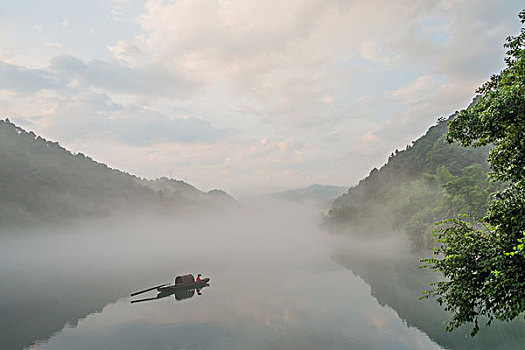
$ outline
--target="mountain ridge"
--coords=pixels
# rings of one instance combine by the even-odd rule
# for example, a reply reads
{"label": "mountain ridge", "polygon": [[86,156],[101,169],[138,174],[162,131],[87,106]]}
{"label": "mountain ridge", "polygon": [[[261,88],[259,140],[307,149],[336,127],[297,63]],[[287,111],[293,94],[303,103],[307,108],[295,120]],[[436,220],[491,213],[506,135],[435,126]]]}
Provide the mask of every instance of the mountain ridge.
{"label": "mountain ridge", "polygon": [[334,201],[329,212],[325,217],[325,223],[331,231],[348,232],[360,235],[375,235],[390,234],[394,231],[406,231],[415,250],[430,249],[434,244],[432,236],[434,222],[464,214],[469,215],[473,218],[483,216],[496,191],[504,185],[487,181],[487,175],[490,170],[487,158],[490,146],[474,148],[447,142],[446,135],[448,130],[447,123],[456,116],[457,112],[447,118],[439,118],[436,124],[430,127],[425,134],[400,151],[395,149],[382,167],[372,169],[370,174]]}
{"label": "mountain ridge", "polygon": [[[236,203],[235,199],[223,191],[202,192],[193,186],[182,181],[164,178],[152,180],[147,180],[98,162],[82,153],[73,154],[56,142],[49,141],[31,131],[27,131],[6,119],[0,122],[0,225],[14,224],[18,226],[32,223],[69,221],[75,218],[108,216],[116,212],[139,212],[147,210],[159,213],[171,213],[194,207],[214,207]],[[162,182],[167,182],[161,189],[158,185]]]}
{"label": "mountain ridge", "polygon": [[322,207],[329,207],[332,201],[345,192],[349,188],[346,186],[341,186],[317,184],[313,184],[306,187],[291,189],[285,191],[272,193],[269,196],[273,198],[282,199],[294,202],[303,203],[312,203]]}

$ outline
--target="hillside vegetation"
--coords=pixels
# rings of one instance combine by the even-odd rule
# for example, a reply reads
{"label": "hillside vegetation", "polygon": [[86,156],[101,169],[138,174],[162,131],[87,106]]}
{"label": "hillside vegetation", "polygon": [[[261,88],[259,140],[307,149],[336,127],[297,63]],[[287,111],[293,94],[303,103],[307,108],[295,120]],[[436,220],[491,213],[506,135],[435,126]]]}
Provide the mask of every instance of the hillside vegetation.
{"label": "hillside vegetation", "polygon": [[182,208],[197,207],[207,207],[236,203],[234,199],[222,191],[216,190],[205,193],[184,182],[165,178],[154,180],[141,179],[128,173],[113,169],[104,164],[97,162],[81,153],[73,154],[55,142],[48,141],[15,125],[7,119],[0,121],[0,226],[14,225],[19,226],[44,222],[55,223],[80,218],[109,215],[113,213],[129,213],[147,211],[161,213],[173,213]]}
{"label": "hillside vegetation", "polygon": [[503,185],[487,181],[489,147],[473,148],[465,148],[458,145],[448,143],[446,139],[447,124],[455,115],[446,119],[439,119],[437,125],[431,127],[426,134],[401,151],[396,150],[389,158],[387,163],[379,169],[374,168],[369,175],[346,193],[335,200],[326,218],[326,223],[331,230],[371,236],[382,234],[393,229],[406,231],[410,239],[413,248],[417,250],[428,249],[433,246],[432,232],[436,221],[466,213],[472,217],[480,217],[484,215],[496,191]]}
{"label": "hillside vegetation", "polygon": [[347,191],[347,187],[328,185],[314,184],[304,188],[299,188],[271,194],[271,197],[283,200],[300,203],[308,203],[316,205],[321,208],[329,208],[334,199]]}

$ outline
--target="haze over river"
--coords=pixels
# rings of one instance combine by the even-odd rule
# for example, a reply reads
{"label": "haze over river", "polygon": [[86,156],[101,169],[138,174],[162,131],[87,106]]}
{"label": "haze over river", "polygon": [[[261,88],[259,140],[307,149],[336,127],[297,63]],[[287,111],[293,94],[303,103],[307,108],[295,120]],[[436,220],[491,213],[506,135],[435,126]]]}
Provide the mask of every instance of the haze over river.
{"label": "haze over river", "polygon": [[[202,215],[198,218],[174,219],[159,218],[107,219],[59,230],[41,229],[34,232],[7,232],[2,235],[0,247],[0,328],[2,349],[356,349],[517,349],[525,343],[523,318],[508,324],[496,323],[473,338],[466,338],[469,327],[447,334],[441,326],[448,317],[435,302],[416,299],[432,278],[427,271],[418,269],[418,257],[413,257],[404,247],[406,243],[397,233],[384,240],[353,239],[329,234],[319,227],[320,216],[316,209],[277,202],[252,202],[238,210]],[[177,301],[173,297],[131,304],[130,293],[165,283],[173,283],[174,276],[189,273],[211,277],[210,286],[188,299]],[[157,292],[148,292],[137,297],[154,297]]]}

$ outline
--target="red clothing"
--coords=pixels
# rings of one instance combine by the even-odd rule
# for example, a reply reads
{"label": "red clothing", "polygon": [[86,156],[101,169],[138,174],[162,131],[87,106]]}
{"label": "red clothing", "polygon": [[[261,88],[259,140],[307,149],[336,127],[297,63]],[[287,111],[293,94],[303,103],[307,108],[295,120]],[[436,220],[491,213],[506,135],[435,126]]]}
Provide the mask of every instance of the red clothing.
{"label": "red clothing", "polygon": [[196,279],[196,282],[200,281],[200,274],[199,274]]}

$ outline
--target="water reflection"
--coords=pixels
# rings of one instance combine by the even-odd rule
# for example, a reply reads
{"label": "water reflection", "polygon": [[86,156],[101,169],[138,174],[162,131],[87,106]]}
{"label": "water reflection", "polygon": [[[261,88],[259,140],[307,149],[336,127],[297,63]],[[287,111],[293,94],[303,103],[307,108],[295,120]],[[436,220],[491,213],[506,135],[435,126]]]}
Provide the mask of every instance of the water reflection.
{"label": "water reflection", "polygon": [[[127,223],[104,223],[57,234],[38,232],[31,236],[16,235],[11,239],[0,237],[0,342],[2,349],[20,349],[24,347],[53,350],[174,348],[227,349],[323,349],[328,348],[383,349],[421,349],[468,348],[459,342],[449,341],[434,310],[417,301],[417,283],[423,276],[389,260],[374,259],[371,252],[378,246],[359,248],[365,258],[359,260],[357,255],[333,257],[333,245],[341,246],[340,241],[332,242],[327,234],[318,230],[315,213],[304,209],[263,206],[252,211],[186,221],[137,220]],[[179,292],[163,290],[161,282],[174,271],[205,271],[214,277],[213,292],[206,290],[204,298],[196,297],[198,287]],[[493,332],[487,335],[490,341],[466,344],[478,349],[512,347],[519,343],[521,336],[514,334],[515,327],[502,327],[504,334]],[[153,303],[130,303],[129,291],[144,291],[136,297],[159,301]],[[186,303],[175,303],[168,295],[177,300],[193,299]],[[345,246],[344,252],[354,252]]]}
{"label": "water reflection", "polygon": [[196,291],[197,295],[201,295],[201,290],[206,287],[209,287],[209,278],[200,279],[200,273],[196,280],[193,275],[189,274],[188,275],[178,276],[175,279],[175,284],[171,285],[165,284],[139,291],[131,294],[132,297],[155,290],[159,293],[154,297],[132,300],[131,303],[136,303],[161,299],[173,295],[176,300],[179,301],[186,299],[192,298]]}
{"label": "water reflection", "polygon": [[446,332],[443,325],[451,319],[451,314],[443,310],[442,306],[433,300],[419,300],[424,290],[428,289],[430,283],[441,278],[438,274],[428,270],[419,268],[421,257],[407,253],[403,255],[398,254],[394,256],[378,252],[373,253],[371,249],[360,247],[360,249],[345,249],[345,253],[336,254],[333,260],[348,268],[355,274],[364,280],[371,288],[370,294],[383,306],[392,308],[408,327],[414,327],[424,332],[435,342],[448,349],[501,349],[501,350],[522,348],[525,343],[525,323],[523,318],[517,318],[511,322],[502,322],[494,321],[490,327],[482,327],[476,337],[468,337],[473,325],[465,325],[452,332]]}
{"label": "water reflection", "polygon": [[[99,348],[122,349],[166,348],[175,349],[331,349],[441,349],[416,328],[407,328],[391,309],[380,306],[370,295],[368,287],[360,280],[347,271],[333,264],[307,266],[304,270],[292,265],[283,266],[278,270],[269,262],[273,269],[253,271],[251,267],[230,266],[213,271],[213,294],[208,289],[204,298],[194,296],[190,303],[174,303],[170,297],[150,303],[131,304],[127,297],[106,306],[101,313],[92,314],[81,320],[76,327],[66,327],[59,333],[42,343],[38,344],[38,349],[61,350],[71,349],[84,350]],[[248,284],[238,276],[256,275]],[[290,278],[283,280],[281,272]]]}

